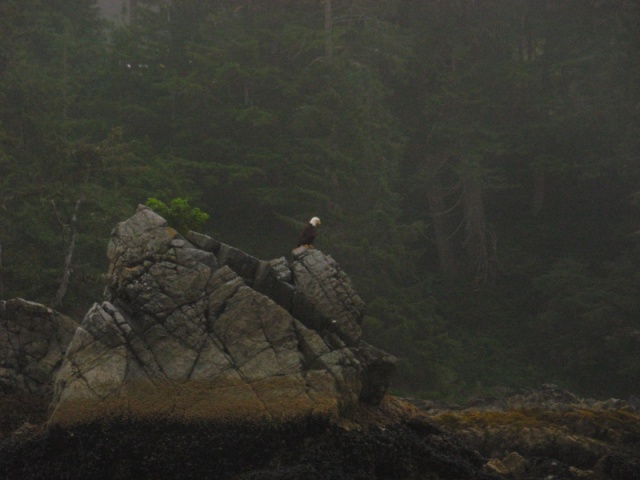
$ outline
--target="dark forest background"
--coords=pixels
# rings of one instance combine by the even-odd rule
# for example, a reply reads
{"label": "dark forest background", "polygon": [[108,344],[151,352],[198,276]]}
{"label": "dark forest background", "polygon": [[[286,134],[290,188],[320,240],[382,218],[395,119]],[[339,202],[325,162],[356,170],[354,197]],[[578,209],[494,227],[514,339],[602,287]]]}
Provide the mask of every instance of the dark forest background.
{"label": "dark forest background", "polygon": [[1,0],[0,5],[0,298],[20,297],[48,304],[80,319],[90,304],[102,298],[109,231],[149,198],[186,200],[211,216],[201,231],[263,259],[289,256],[301,227],[314,214],[323,220],[316,247],[336,258],[368,305],[364,325],[366,339],[400,357],[395,393],[454,400],[551,382],[595,398],[640,394],[640,9],[633,0],[315,0],[139,1],[131,24],[114,26],[101,19],[93,0]]}

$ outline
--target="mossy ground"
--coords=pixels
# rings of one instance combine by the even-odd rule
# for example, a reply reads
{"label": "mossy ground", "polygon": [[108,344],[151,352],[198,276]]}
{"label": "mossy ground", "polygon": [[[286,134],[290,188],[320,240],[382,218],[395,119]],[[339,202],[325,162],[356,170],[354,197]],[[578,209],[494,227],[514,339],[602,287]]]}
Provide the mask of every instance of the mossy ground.
{"label": "mossy ground", "polygon": [[449,433],[463,439],[467,445],[479,451],[483,456],[500,458],[509,452],[516,452],[528,459],[528,469],[535,474],[523,478],[544,478],[534,476],[544,473],[560,478],[556,471],[549,470],[550,466],[564,466],[565,470],[573,467],[593,473],[588,478],[619,480],[640,480],[640,416],[632,411],[617,409],[592,409],[579,406],[567,406],[562,409],[527,408],[510,410],[490,410],[474,409],[444,412],[431,418],[434,422]]}
{"label": "mossy ground", "polygon": [[628,448],[634,451],[640,451],[640,415],[630,411],[618,410],[599,410],[584,408],[574,408],[563,411],[557,411],[538,408],[499,411],[483,410],[468,410],[447,412],[432,418],[437,424],[452,432],[473,429],[479,430],[498,429],[517,431],[521,432],[527,429],[550,430],[554,429],[561,430],[568,435],[578,435],[602,442],[621,448]]}

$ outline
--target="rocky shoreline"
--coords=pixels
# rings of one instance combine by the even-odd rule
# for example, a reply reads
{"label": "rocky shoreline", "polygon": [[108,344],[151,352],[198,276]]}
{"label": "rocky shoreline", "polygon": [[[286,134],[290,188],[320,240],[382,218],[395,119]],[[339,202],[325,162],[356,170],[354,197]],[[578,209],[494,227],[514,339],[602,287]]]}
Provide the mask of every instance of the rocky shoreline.
{"label": "rocky shoreline", "polygon": [[377,479],[538,480],[549,479],[636,480],[640,478],[640,417],[628,403],[620,400],[601,402],[574,398],[570,403],[549,397],[557,394],[572,395],[554,386],[545,385],[533,392],[474,406],[434,407],[429,401],[411,400],[388,396],[377,406],[364,406],[347,418],[336,419],[325,416],[307,416],[284,421],[186,422],[158,419],[113,418],[66,427],[26,424],[0,439],[0,479],[68,478],[72,479],[197,478],[270,480],[299,479]]}
{"label": "rocky shoreline", "polygon": [[640,479],[640,416],[636,404],[618,399],[598,400],[581,398],[552,384],[546,384],[533,391],[523,392],[488,401],[477,401],[472,405],[452,407],[438,406],[429,402],[413,401],[443,430],[461,439],[464,443],[487,459],[485,470],[513,479],[594,479],[629,480]]}
{"label": "rocky shoreline", "polygon": [[108,248],[109,266],[106,297],[77,322],[44,306],[21,299],[0,301],[0,479],[138,479],[142,478],[264,480],[324,479],[525,480],[559,479],[640,480],[640,416],[637,403],[618,400],[599,401],[582,399],[554,385],[461,405],[440,405],[426,400],[397,398],[389,394],[396,358],[362,341],[361,326],[364,304],[337,262],[317,249],[293,250],[291,260],[262,261],[204,235],[192,232],[183,238],[147,207],[140,207],[135,215],[115,228]]}
{"label": "rocky shoreline", "polygon": [[0,441],[0,477],[7,480],[48,478],[93,479],[130,479],[153,478],[268,480],[303,479],[316,480],[341,479],[458,479],[483,480],[495,477],[483,470],[484,459],[456,437],[447,433],[420,415],[406,417],[397,411],[408,407],[398,399],[388,399],[372,411],[359,413],[359,418],[337,422],[324,417],[311,416],[279,422],[199,422],[189,423],[160,419],[154,420],[111,419],[107,422],[94,421],[65,428],[58,426],[19,432]]}

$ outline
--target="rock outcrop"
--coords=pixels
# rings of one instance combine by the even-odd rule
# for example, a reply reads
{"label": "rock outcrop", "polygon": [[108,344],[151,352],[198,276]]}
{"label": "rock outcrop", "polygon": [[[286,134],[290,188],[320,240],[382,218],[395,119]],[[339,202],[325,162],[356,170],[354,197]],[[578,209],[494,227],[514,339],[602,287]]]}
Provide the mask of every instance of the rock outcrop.
{"label": "rock outcrop", "polygon": [[362,341],[360,326],[364,304],[334,260],[317,250],[296,249],[291,267],[284,258],[266,263],[204,235],[192,233],[185,239],[152,210],[141,206],[135,215],[115,228],[108,249],[109,266],[106,302],[91,307],[74,336],[56,379],[51,424],[72,424],[110,416],[183,419],[268,419],[317,414],[338,416],[357,407],[359,403],[379,404],[389,384],[396,359]]}
{"label": "rock outcrop", "polygon": [[40,304],[17,298],[0,302],[0,436],[13,431],[25,423],[34,424],[43,422],[47,417],[53,389],[53,378],[60,367],[68,345],[78,325],[74,320]]}
{"label": "rock outcrop", "polygon": [[[109,265],[106,301],[92,306],[80,325],[44,306],[18,299],[0,303],[0,478],[150,478],[293,479],[417,479],[522,480],[557,479],[640,480],[640,415],[638,399],[599,401],[584,399],[553,385],[455,406],[420,400],[407,400],[386,395],[396,360],[362,341],[360,327],[364,304],[334,260],[316,249],[295,249],[290,263],[284,258],[264,262],[204,235],[191,232],[185,239],[150,210],[142,206],[132,218],[116,226],[108,249]],[[54,377],[56,382],[48,428],[42,428]]]}
{"label": "rock outcrop", "polygon": [[53,376],[61,366],[64,355],[78,325],[74,320],[40,304],[18,298],[0,302],[0,390],[5,391],[30,393],[44,398],[51,394]]}
{"label": "rock outcrop", "polygon": [[523,480],[546,478],[580,478],[598,480],[631,480],[640,478],[640,417],[635,406],[618,399],[599,401],[581,398],[552,384],[545,384],[540,389],[509,396],[502,399],[457,409],[446,408],[433,408],[427,410],[433,420],[449,433],[456,436],[487,458],[486,470],[510,479]]}

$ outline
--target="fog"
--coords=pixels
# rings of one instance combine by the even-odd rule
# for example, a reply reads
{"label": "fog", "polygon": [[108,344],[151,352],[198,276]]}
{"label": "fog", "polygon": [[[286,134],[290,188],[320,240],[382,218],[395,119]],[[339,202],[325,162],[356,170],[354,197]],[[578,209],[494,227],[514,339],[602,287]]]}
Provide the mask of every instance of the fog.
{"label": "fog", "polygon": [[635,2],[500,0],[489,2],[420,0],[362,1],[314,0],[137,2],[135,21],[123,21],[132,6],[119,1],[99,0],[100,16],[114,22],[106,32],[94,9],[82,2],[45,2],[33,8],[8,0],[0,18],[0,290],[6,298],[21,297],[50,304],[66,284],[60,309],[79,317],[103,292],[106,244],[113,226],[152,198],[168,204],[176,198],[210,215],[202,231],[264,260],[290,255],[302,225],[315,215],[323,220],[314,246],[337,259],[368,306],[363,323],[365,338],[400,357],[395,389],[400,394],[451,399],[496,395],[552,382],[583,395],[629,397],[640,383],[640,289],[638,279],[640,211],[640,56],[639,9]]}

